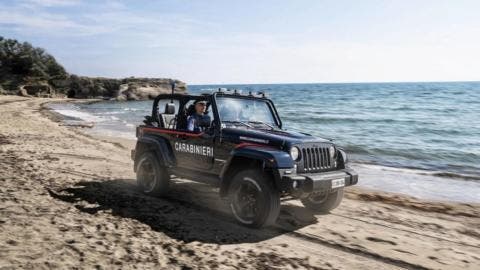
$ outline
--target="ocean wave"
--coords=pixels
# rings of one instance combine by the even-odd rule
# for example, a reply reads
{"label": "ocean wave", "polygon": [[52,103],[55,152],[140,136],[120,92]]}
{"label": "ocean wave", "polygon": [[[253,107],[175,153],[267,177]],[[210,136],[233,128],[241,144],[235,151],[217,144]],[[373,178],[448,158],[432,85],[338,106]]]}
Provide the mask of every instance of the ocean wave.
{"label": "ocean wave", "polygon": [[372,162],[360,162],[356,161],[351,164],[355,164],[363,166],[363,167],[377,170],[385,171],[385,170],[411,174],[430,176],[460,180],[476,181],[480,180],[480,175],[460,173],[456,172],[440,171],[430,170],[422,168],[416,167],[401,167],[389,166],[381,164],[377,164]]}
{"label": "ocean wave", "polygon": [[458,178],[466,180],[480,180],[480,175],[473,175],[457,173],[447,172],[434,172],[429,174],[440,177],[451,178]]}
{"label": "ocean wave", "polygon": [[56,112],[67,117],[72,118],[69,120],[80,120],[88,122],[100,122],[105,120],[101,118],[89,113],[80,110],[72,106],[70,108],[58,106],[53,106],[52,109]]}
{"label": "ocean wave", "polygon": [[97,115],[113,115],[120,114],[124,114],[124,112],[120,111],[107,111],[109,112],[97,113]]}
{"label": "ocean wave", "polygon": [[390,118],[364,118],[344,116],[325,116],[324,113],[316,113],[312,115],[300,112],[283,117],[284,120],[291,121],[318,124],[354,124],[358,123],[365,124],[375,124],[406,125],[432,125],[435,123],[419,119],[417,120],[396,119]]}

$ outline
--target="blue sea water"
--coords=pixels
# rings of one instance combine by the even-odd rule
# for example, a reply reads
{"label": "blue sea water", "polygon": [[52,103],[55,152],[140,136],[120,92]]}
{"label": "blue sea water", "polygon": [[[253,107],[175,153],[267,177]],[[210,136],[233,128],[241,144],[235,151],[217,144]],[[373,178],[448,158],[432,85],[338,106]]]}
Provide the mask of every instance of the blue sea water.
{"label": "blue sea water", "polygon": [[[233,85],[189,85],[189,93],[199,93],[219,88],[236,88],[245,91],[266,91],[275,104],[286,129],[298,130],[322,137],[334,139],[335,143],[345,148],[354,162],[400,168],[413,168],[433,172],[439,175],[457,177],[476,181],[480,179],[480,82],[444,82],[440,83],[352,83],[330,84],[263,84]],[[152,101],[137,101],[133,102],[105,102],[77,105],[73,108],[67,109],[83,113],[84,120],[96,122],[95,130],[103,133],[108,132],[113,135],[134,138],[135,126],[142,123],[144,115],[150,114]]]}

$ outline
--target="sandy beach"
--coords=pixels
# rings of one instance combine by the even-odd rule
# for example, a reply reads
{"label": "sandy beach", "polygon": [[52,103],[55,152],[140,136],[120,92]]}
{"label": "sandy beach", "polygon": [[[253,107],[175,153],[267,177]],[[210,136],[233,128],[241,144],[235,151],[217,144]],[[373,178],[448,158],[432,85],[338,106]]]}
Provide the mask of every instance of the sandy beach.
{"label": "sandy beach", "polygon": [[253,230],[237,225],[229,215],[224,203],[217,195],[217,190],[201,184],[176,180],[172,192],[165,199],[143,196],[136,188],[130,153],[135,141],[92,136],[86,133],[84,128],[65,126],[45,105],[55,99],[27,98],[12,96],[0,96],[0,269],[93,269],[142,269],[146,268],[163,269],[443,269],[480,269],[480,204],[428,201],[391,193],[349,187],[344,203],[327,215],[314,215],[294,200],[282,206],[281,214],[276,226],[262,230]]}

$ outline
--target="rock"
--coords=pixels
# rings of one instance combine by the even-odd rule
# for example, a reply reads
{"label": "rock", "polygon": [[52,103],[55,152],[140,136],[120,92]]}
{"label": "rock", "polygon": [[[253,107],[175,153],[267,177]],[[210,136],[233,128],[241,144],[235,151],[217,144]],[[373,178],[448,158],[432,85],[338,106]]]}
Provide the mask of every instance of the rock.
{"label": "rock", "polygon": [[140,100],[153,99],[159,94],[171,92],[171,84],[175,81],[177,93],[186,93],[187,89],[186,84],[178,80],[149,78],[130,78],[120,79],[98,78],[81,77],[73,75],[69,77],[71,82],[69,88],[66,92],[68,97],[75,98],[91,98],[100,96],[105,99],[109,99],[113,98],[118,101],[133,100]]}
{"label": "rock", "polygon": [[128,90],[129,86],[129,85],[128,83],[124,83],[126,84],[121,84],[119,87],[119,94],[123,94],[121,93],[125,91]]}
{"label": "rock", "polygon": [[121,101],[127,101],[127,97],[125,95],[122,95],[118,96],[112,100]]}
{"label": "rock", "polygon": [[35,83],[27,84],[23,86],[22,86],[20,90],[23,96],[24,94],[23,90],[25,90],[28,95],[28,96],[47,97],[53,97],[55,96],[55,92],[51,86],[46,82],[39,82]]}
{"label": "rock", "polygon": [[174,81],[175,83],[175,93],[185,93],[187,89],[186,84],[180,81],[167,79],[134,79],[130,78],[125,80],[129,83],[120,85],[119,90],[117,96],[117,100],[143,100],[152,99],[161,94],[167,94],[171,93],[171,86]]}
{"label": "rock", "polygon": [[20,96],[27,97],[31,97],[28,93],[26,89],[25,89],[23,85],[19,87],[18,94]]}
{"label": "rock", "polygon": [[157,86],[149,85],[138,85],[134,83],[131,83],[128,89],[120,93],[120,95],[122,95],[126,96],[127,100],[139,100],[152,99],[160,94],[167,93],[171,92],[171,87],[169,86],[161,86],[155,85]]}
{"label": "rock", "polygon": [[185,83],[177,80],[156,78],[135,78],[133,77],[121,79],[83,77],[83,76],[70,75],[67,79],[57,79],[48,81],[42,80],[36,81],[32,78],[26,79],[16,85],[13,91],[5,91],[0,89],[0,93],[11,94],[17,94],[23,96],[50,97],[87,98],[112,99],[121,101],[130,100],[143,100],[152,99],[160,94],[171,93],[171,85],[175,82],[175,93],[187,93],[187,87]]}
{"label": "rock", "polygon": [[0,95],[4,95],[7,94],[7,93],[0,84]]}

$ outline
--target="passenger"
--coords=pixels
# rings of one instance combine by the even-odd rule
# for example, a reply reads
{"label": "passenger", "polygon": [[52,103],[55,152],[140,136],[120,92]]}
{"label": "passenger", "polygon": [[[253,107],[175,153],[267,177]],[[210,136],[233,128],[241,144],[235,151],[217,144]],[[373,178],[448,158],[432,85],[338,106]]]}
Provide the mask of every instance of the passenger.
{"label": "passenger", "polygon": [[206,101],[202,100],[198,100],[194,102],[195,112],[187,118],[187,130],[190,131],[197,132],[201,132],[205,131],[205,129],[209,127],[211,122],[210,116],[206,115],[205,114],[207,103]]}

